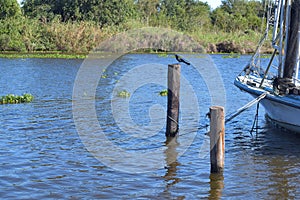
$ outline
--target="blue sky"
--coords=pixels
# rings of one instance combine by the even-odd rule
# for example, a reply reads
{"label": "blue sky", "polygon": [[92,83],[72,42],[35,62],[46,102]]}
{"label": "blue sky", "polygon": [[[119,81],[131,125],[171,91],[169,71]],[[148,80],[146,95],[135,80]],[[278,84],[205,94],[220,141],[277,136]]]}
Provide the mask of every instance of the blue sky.
{"label": "blue sky", "polygon": [[202,2],[206,2],[214,9],[219,6],[221,5],[221,0],[201,0]]}
{"label": "blue sky", "polygon": [[[206,2],[214,9],[219,6],[221,5],[221,0],[201,0],[202,2]],[[22,0],[18,0],[19,4]]]}

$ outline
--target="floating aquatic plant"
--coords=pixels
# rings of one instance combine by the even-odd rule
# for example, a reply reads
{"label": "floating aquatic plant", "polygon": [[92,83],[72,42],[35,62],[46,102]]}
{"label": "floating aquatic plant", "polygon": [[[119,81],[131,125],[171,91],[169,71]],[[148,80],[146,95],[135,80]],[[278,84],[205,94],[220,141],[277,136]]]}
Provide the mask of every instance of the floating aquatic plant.
{"label": "floating aquatic plant", "polygon": [[162,96],[167,96],[168,94],[168,90],[166,89],[164,90],[163,90],[159,93],[161,97]]}
{"label": "floating aquatic plant", "polygon": [[159,53],[158,56],[159,57],[167,58],[168,56],[168,54],[164,53]]}
{"label": "floating aquatic plant", "polygon": [[0,99],[0,104],[13,104],[24,103],[28,103],[32,101],[33,101],[34,98],[33,95],[26,93],[22,95],[21,96],[12,94],[9,94],[5,96],[1,96]]}
{"label": "floating aquatic plant", "polygon": [[119,95],[117,96],[124,98],[126,98],[130,97],[130,93],[128,91],[124,90],[123,90],[117,94]]}
{"label": "floating aquatic plant", "polygon": [[272,57],[271,56],[270,54],[263,54],[259,56],[261,57],[260,58],[268,59]]}
{"label": "floating aquatic plant", "polygon": [[47,58],[66,59],[85,59],[87,56],[84,54],[65,54],[61,52],[45,52],[47,53],[41,52],[28,53],[18,52],[1,52],[0,54],[0,58],[7,58],[11,59],[20,58],[26,59],[24,58]]}
{"label": "floating aquatic plant", "polygon": [[240,58],[240,54],[230,53],[230,54],[222,56],[224,58]]}

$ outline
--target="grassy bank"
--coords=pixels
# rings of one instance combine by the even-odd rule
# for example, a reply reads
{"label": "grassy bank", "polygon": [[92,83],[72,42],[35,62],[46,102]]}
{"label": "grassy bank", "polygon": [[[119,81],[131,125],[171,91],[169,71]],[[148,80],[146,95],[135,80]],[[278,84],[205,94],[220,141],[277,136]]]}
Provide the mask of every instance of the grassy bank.
{"label": "grassy bank", "polygon": [[[144,25],[136,21],[130,21],[122,25],[110,27],[102,27],[92,22],[75,22],[63,23],[57,20],[46,23],[42,23],[36,19],[29,19],[25,17],[21,19],[10,19],[0,21],[0,57],[5,58],[65,58],[69,59],[76,58],[84,59],[89,52],[100,44],[102,44],[102,50],[125,51],[128,49],[149,48],[160,51],[182,51],[203,52],[203,48],[207,53],[233,53],[246,54],[254,52],[257,44],[262,34],[253,31],[228,33],[212,29],[206,30],[199,28],[190,32],[180,32],[169,28],[155,27],[144,27]],[[269,47],[265,47],[265,52],[268,52]]]}
{"label": "grassy bank", "polygon": [[[200,31],[191,33],[192,37],[197,41],[205,48],[207,53],[230,53],[249,54],[254,53],[257,47],[259,41],[261,40],[262,34],[257,32],[252,31],[240,32],[242,31],[236,32],[228,33],[220,31],[202,32],[204,31],[198,30]],[[271,53],[272,51],[271,47],[271,43],[265,43],[262,49],[262,53]]]}

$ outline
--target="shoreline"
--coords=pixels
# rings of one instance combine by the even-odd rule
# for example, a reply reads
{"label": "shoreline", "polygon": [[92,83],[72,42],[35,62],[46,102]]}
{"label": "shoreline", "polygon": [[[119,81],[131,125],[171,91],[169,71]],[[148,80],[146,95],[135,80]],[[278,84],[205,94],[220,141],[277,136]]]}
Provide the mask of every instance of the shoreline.
{"label": "shoreline", "polygon": [[23,52],[9,51],[1,52],[0,50],[0,58],[16,59],[18,58],[22,59],[23,58],[42,58],[64,59],[85,59],[87,56],[87,54],[81,53],[70,53],[58,52],[54,52],[48,51],[50,52],[45,51],[39,52]]}
{"label": "shoreline", "polygon": [[[41,52],[19,52],[13,51],[7,52],[1,52],[0,50],[0,58],[15,59],[37,58],[41,58],[48,59],[46,58],[53,59],[86,59],[89,54],[90,53],[84,54],[86,53],[70,53],[45,51]],[[254,53],[255,52],[249,51],[251,52],[235,51],[230,51],[230,49],[221,51],[209,51],[212,50],[208,48],[207,50],[206,48],[206,52],[202,52],[203,54],[216,55],[250,55]],[[149,53],[158,54],[173,53],[171,52],[158,51],[152,50],[154,51],[140,51],[130,52],[133,53]],[[272,52],[268,49],[264,49],[260,52],[263,54],[267,54],[265,55],[272,54]],[[194,53],[196,52],[192,52],[190,53]]]}

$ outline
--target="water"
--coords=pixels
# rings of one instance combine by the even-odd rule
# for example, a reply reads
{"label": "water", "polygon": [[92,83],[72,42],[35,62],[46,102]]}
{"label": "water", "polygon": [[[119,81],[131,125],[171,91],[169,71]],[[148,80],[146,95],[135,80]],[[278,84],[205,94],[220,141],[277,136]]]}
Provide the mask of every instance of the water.
{"label": "water", "polygon": [[[93,120],[86,105],[75,107],[86,118],[76,119],[87,126],[78,127],[73,118],[74,110],[73,88],[82,60],[40,59],[0,59],[0,95],[29,93],[35,96],[34,102],[26,104],[0,106],[0,199],[105,199],[109,198],[140,199],[208,199],[228,198],[237,199],[245,198],[254,199],[300,199],[300,136],[273,129],[264,119],[264,111],[261,107],[259,114],[259,132],[252,137],[249,132],[254,119],[255,107],[247,111],[226,126],[226,147],[225,170],[223,176],[210,175],[210,164],[206,142],[205,129],[198,130],[199,125],[209,123],[205,117],[211,100],[204,82],[199,76],[195,68],[183,66],[182,75],[197,92],[193,93],[184,85],[180,95],[183,99],[180,123],[180,136],[177,144],[166,146],[164,135],[166,97],[161,97],[157,94],[165,88],[164,79],[159,79],[163,85],[152,83],[141,85],[132,93],[130,100],[116,97],[119,89],[129,89],[135,85],[126,79],[120,79],[139,66],[148,69],[147,63],[157,63],[166,64],[175,62],[174,58],[149,55],[130,54],[118,59],[103,73],[106,77],[101,79],[97,85],[95,105],[91,107],[96,111],[96,119],[101,131],[89,125]],[[227,60],[220,55],[212,55],[212,59],[222,76],[226,93],[226,113],[233,112],[252,99],[249,95],[243,93],[233,86],[234,78],[248,62],[249,56]],[[146,71],[140,74],[137,80],[156,80],[156,76]],[[124,151],[112,151],[106,148],[104,140],[109,141],[112,146]],[[166,70],[158,66],[159,77],[164,77]],[[128,121],[123,114],[128,112],[132,121]],[[89,103],[89,92],[82,91]],[[190,103],[196,99],[200,106]],[[110,91],[117,87],[115,94]],[[153,158],[137,156],[148,155]],[[122,158],[118,154],[128,156]],[[151,131],[154,126],[156,131]],[[192,117],[196,114],[198,118]]]}

